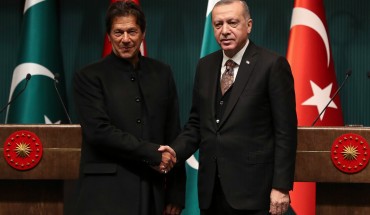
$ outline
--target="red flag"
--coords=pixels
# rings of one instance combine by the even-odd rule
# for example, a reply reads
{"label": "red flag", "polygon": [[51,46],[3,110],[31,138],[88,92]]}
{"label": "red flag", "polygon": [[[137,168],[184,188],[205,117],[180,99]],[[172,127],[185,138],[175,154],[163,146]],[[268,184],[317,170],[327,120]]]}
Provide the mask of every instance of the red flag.
{"label": "red flag", "polygon": [[[329,39],[324,7],[323,0],[295,0],[292,17],[289,41],[287,54],[287,58],[291,66],[295,82],[295,87],[297,107],[298,126],[311,126],[317,117],[329,102],[338,87],[334,70],[334,64],[329,43]],[[310,215],[315,214],[316,200],[316,186],[315,182],[310,183],[296,182],[294,185],[294,192],[291,192],[292,204],[293,210],[300,215]],[[343,125],[343,116],[339,97],[336,97],[329,105],[315,124],[319,126],[328,126]]]}
{"label": "red flag", "polygon": [[[111,53],[112,49],[111,45],[108,39],[107,35],[105,35],[104,46],[102,55],[103,57]],[[141,54],[144,56],[145,56],[147,52],[146,51],[145,41],[143,41],[140,47]],[[140,5],[139,0],[131,0],[134,2],[139,5]],[[111,0],[110,3],[116,2],[118,0]]]}

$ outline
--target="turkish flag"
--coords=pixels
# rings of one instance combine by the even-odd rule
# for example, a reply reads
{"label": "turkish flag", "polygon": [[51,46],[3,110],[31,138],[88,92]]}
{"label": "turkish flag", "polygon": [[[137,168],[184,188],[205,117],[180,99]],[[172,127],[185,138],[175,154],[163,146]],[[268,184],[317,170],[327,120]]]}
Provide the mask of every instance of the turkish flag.
{"label": "turkish flag", "polygon": [[[291,66],[295,82],[295,87],[297,107],[298,126],[311,126],[315,120],[325,107],[338,89],[331,50],[330,46],[324,7],[323,0],[295,0],[292,16],[290,34],[287,54],[287,58]],[[300,215],[310,215],[315,214],[316,200],[315,201],[316,191],[316,185],[314,182],[310,183],[295,182],[294,186],[294,190],[291,194],[293,210]],[[317,126],[338,126],[343,125],[343,116],[339,97],[336,97],[328,106],[315,124]]]}
{"label": "turkish flag", "polygon": [[[104,57],[109,54],[111,53],[112,49],[110,42],[107,35],[105,35],[104,44],[104,46],[102,56]],[[144,57],[146,54],[146,50],[145,41],[143,41],[140,48],[141,53]],[[132,1],[139,5],[140,5],[139,0],[134,0]],[[118,0],[111,0],[110,3],[116,2]]]}

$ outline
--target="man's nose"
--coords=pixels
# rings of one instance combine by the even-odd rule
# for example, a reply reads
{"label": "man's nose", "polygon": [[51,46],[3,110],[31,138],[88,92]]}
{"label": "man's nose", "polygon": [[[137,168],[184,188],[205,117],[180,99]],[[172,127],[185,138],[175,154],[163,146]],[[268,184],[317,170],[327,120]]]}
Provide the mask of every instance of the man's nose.
{"label": "man's nose", "polygon": [[223,34],[228,34],[230,29],[230,26],[228,24],[224,24],[222,27],[221,32]]}
{"label": "man's nose", "polygon": [[129,41],[129,36],[127,32],[124,32],[122,35],[122,40],[121,38],[122,42],[126,42]]}

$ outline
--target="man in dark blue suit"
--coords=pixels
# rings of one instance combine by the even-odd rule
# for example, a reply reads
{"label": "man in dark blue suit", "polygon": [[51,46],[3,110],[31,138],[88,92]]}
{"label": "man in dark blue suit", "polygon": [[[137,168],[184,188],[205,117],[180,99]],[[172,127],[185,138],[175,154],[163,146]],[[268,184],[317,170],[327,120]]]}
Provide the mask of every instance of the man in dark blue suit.
{"label": "man in dark blue suit", "polygon": [[215,4],[212,13],[212,21],[215,37],[222,49],[200,59],[197,66],[193,94],[192,106],[189,119],[183,131],[177,138],[171,148],[164,146],[159,149],[163,151],[169,151],[177,156],[177,161],[184,161],[199,148],[199,165],[198,186],[199,204],[202,214],[209,215],[283,214],[288,208],[290,200],[289,193],[293,186],[297,138],[297,120],[295,106],[294,82],[289,64],[285,58],[263,48],[256,46],[249,38],[252,28],[252,21],[247,3],[239,0],[221,0]]}

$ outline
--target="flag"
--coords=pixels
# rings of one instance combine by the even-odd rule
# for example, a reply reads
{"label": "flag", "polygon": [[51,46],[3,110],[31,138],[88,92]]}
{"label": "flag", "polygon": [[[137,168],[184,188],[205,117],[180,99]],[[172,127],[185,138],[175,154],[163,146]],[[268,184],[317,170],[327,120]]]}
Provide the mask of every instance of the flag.
{"label": "flag", "polygon": [[[336,78],[329,40],[323,0],[295,0],[292,16],[289,40],[287,54],[287,58],[291,66],[295,82],[295,87],[297,107],[296,107],[298,119],[298,126],[311,126],[317,117],[323,110],[331,98],[338,88]],[[316,213],[316,186],[315,182],[306,183],[300,182],[294,184],[294,190],[291,194],[292,207],[295,212],[300,215],[311,215]],[[322,114],[315,125],[318,126],[336,126],[343,125],[343,116],[339,97],[336,97]]]}
{"label": "flag", "polygon": [[[107,35],[105,35],[104,44],[103,52],[102,55],[103,57],[111,53],[112,49],[112,48]],[[146,56],[147,53],[145,44],[145,40],[144,40],[141,45],[140,47],[140,51],[143,56]],[[140,5],[140,4],[139,0],[134,0],[132,1],[139,5]],[[111,0],[110,3],[116,2],[118,0]]]}
{"label": "flag", "polygon": [[[5,123],[20,123],[29,124],[33,123],[50,124],[59,124],[67,119],[60,102],[54,84],[54,74],[58,73],[63,81],[61,54],[59,39],[59,33],[56,0],[26,0],[24,10],[21,37],[22,38],[19,51],[18,66],[14,69],[11,86],[9,100],[10,101],[25,87],[25,78],[28,73],[31,74],[31,78],[28,82],[27,88],[19,96],[8,108]],[[64,89],[60,89],[63,98],[64,96]]]}
{"label": "flag", "polygon": [[[198,176],[198,165],[199,167],[198,158],[198,151],[186,161],[186,167],[187,176],[186,189],[186,201],[185,208],[182,213],[182,215],[195,215],[200,214],[198,200],[197,180]],[[203,38],[200,57],[203,57],[211,53],[220,49],[220,47],[217,42],[215,38],[213,33],[211,12],[214,6],[219,0],[209,0],[207,8],[205,25],[204,29]]]}

